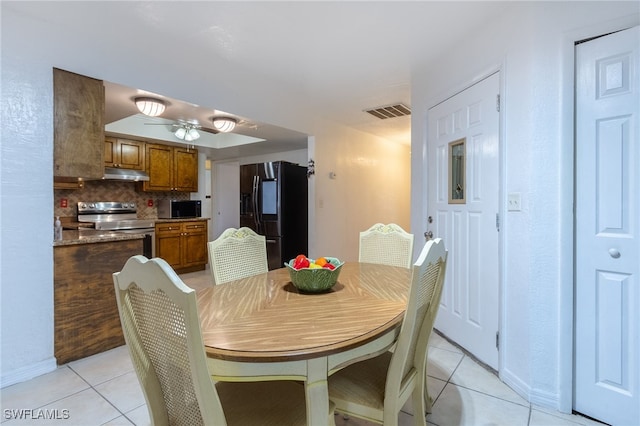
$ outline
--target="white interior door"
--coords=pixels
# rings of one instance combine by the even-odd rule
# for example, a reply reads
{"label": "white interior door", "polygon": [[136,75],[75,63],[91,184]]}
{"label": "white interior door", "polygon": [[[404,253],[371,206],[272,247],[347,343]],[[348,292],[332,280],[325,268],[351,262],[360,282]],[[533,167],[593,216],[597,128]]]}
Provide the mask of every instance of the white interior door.
{"label": "white interior door", "polygon": [[576,48],[577,85],[576,102],[576,258],[575,373],[574,410],[614,425],[640,425],[640,295],[639,283],[640,269],[640,179],[639,94],[640,74],[639,48],[640,30],[637,27],[580,44]]}
{"label": "white interior door", "polygon": [[213,187],[215,188],[213,196],[214,200],[214,208],[215,214],[213,218],[214,223],[212,227],[215,231],[212,240],[217,238],[223,233],[225,229],[239,227],[240,213],[240,170],[239,162],[234,162],[214,163],[214,170]]}
{"label": "white interior door", "polygon": [[497,104],[499,89],[499,74],[498,72],[429,110],[428,119],[428,181],[428,226],[434,237],[442,237],[449,252],[445,285],[435,327],[448,337],[462,346],[491,367],[498,370],[498,352],[495,335],[498,331],[499,291],[498,231],[496,221],[499,210],[499,115]]}

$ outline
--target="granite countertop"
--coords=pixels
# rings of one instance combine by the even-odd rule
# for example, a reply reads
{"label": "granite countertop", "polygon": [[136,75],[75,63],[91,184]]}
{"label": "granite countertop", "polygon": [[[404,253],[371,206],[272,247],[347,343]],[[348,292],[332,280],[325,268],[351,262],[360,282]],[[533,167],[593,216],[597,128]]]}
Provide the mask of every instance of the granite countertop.
{"label": "granite countertop", "polygon": [[157,223],[165,223],[180,222],[195,221],[199,221],[203,220],[206,221],[211,220],[210,218],[200,217],[196,218],[183,218],[163,219],[158,219],[160,218],[152,219]]}
{"label": "granite countertop", "polygon": [[82,244],[128,240],[141,239],[145,238],[145,234],[131,234],[91,229],[80,229],[78,230],[63,230],[62,240],[53,241],[53,246],[64,246]]}
{"label": "granite countertop", "polygon": [[[143,234],[129,234],[104,230],[95,230],[92,223],[84,222],[77,222],[67,221],[63,223],[63,239],[52,242],[54,247],[59,246],[104,242],[124,240],[142,239],[146,236]],[[180,218],[170,219],[148,218],[145,219],[152,220],[156,223],[171,223],[206,220],[207,221],[211,219],[202,217],[200,218]]]}

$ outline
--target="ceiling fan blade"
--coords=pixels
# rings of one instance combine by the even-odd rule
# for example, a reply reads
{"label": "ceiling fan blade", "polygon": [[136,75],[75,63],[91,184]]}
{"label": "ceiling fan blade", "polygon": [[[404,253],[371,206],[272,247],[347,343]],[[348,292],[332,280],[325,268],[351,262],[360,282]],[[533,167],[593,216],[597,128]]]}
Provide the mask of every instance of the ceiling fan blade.
{"label": "ceiling fan blade", "polygon": [[217,130],[212,128],[198,127],[198,131],[199,130],[210,133],[214,134],[218,134],[220,132]]}
{"label": "ceiling fan blade", "polygon": [[179,124],[173,123],[142,123],[145,125],[155,125],[172,126],[179,126]]}

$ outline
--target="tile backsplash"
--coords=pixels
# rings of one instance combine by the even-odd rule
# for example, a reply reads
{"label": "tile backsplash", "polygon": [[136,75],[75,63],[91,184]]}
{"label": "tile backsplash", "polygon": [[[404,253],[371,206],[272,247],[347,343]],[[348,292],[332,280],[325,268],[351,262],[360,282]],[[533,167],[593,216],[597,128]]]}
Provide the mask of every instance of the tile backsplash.
{"label": "tile backsplash", "polygon": [[[168,199],[186,200],[190,199],[190,192],[145,192],[138,190],[138,184],[134,182],[103,180],[98,181],[85,181],[84,188],[71,190],[65,189],[60,189],[54,190],[54,216],[59,216],[68,220],[75,221],[77,216],[77,203],[80,201],[110,201],[135,202],[137,205],[138,217],[145,219],[153,219],[157,218],[157,205],[159,200]],[[61,207],[61,200],[67,199],[67,207]],[[149,199],[153,201],[153,206],[149,207],[148,203]]]}

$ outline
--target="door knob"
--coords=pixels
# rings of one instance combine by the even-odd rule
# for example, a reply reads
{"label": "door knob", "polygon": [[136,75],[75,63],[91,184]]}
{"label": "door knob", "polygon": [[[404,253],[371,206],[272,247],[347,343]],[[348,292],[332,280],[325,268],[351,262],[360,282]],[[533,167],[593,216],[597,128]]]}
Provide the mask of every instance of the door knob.
{"label": "door knob", "polygon": [[425,233],[424,231],[424,236],[427,241],[432,239],[433,237],[433,232],[431,231],[426,231]]}
{"label": "door knob", "polygon": [[608,250],[608,251],[611,257],[615,259],[619,258],[621,255],[621,254],[617,249],[613,248],[612,248]]}

